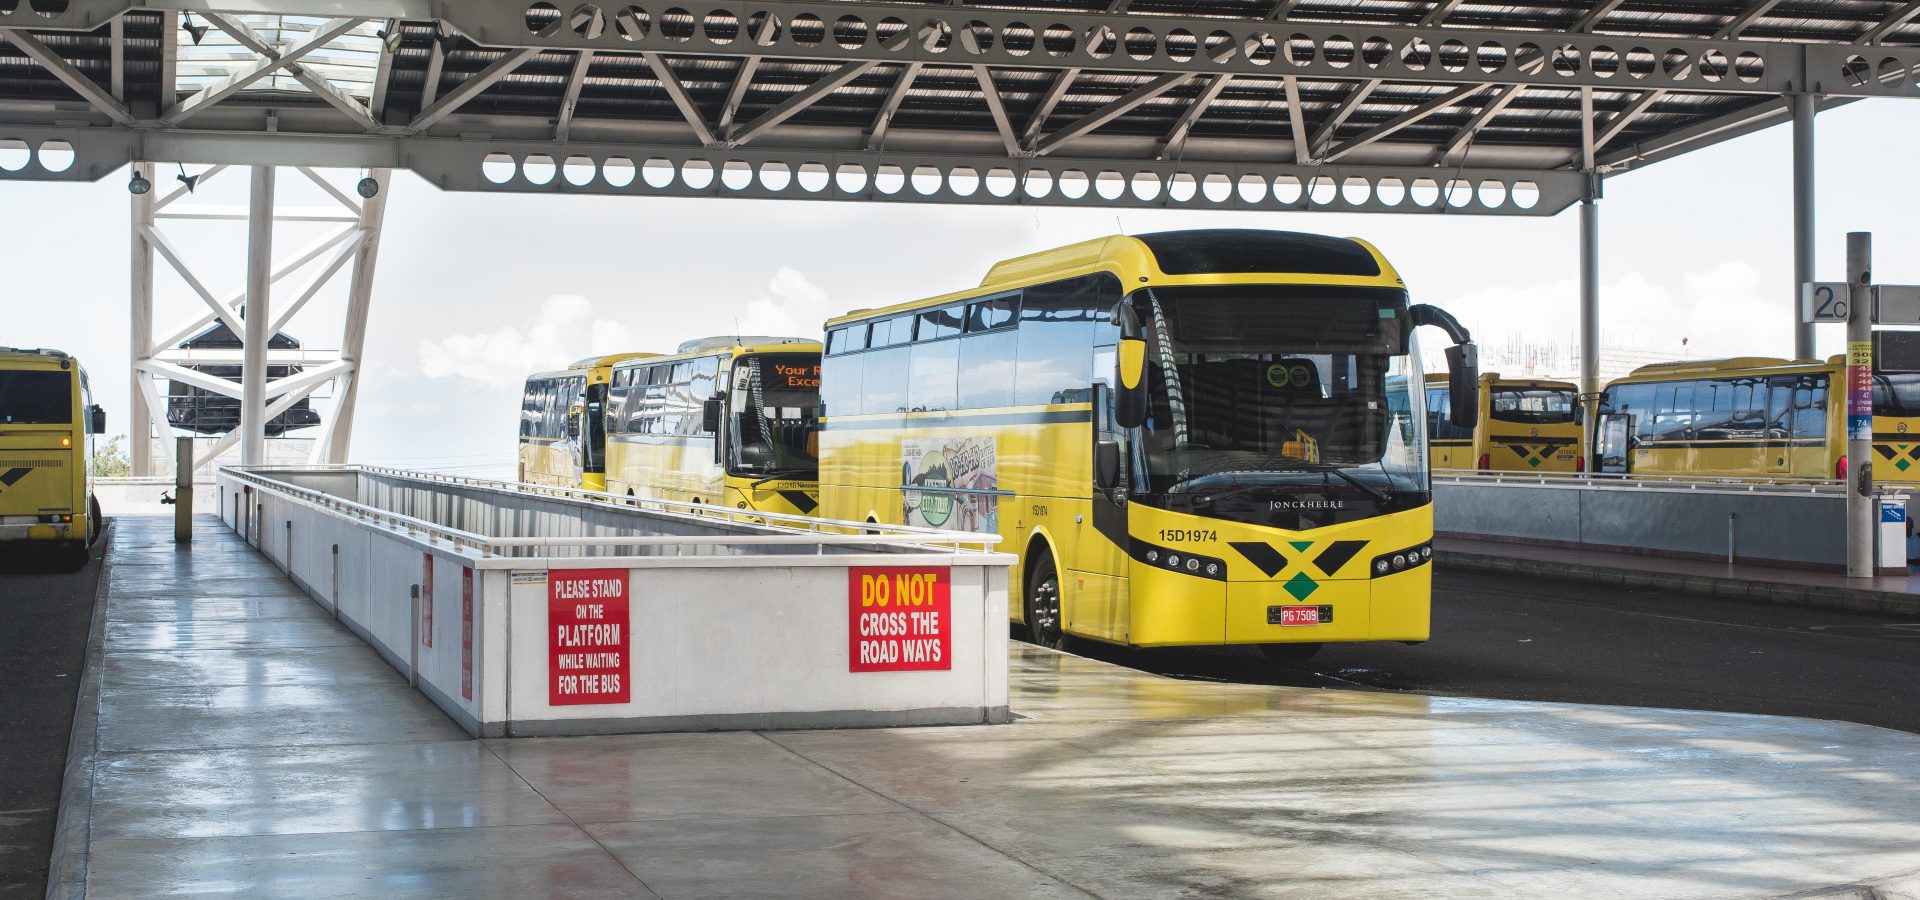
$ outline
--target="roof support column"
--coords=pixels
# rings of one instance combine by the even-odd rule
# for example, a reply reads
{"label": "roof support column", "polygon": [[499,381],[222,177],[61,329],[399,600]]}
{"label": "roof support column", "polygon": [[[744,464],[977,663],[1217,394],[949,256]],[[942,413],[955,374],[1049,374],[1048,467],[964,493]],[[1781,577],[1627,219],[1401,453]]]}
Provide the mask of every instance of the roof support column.
{"label": "roof support column", "polygon": [[[151,187],[146,192],[131,194],[130,327],[130,372],[131,378],[127,426],[130,446],[131,474],[140,478],[155,475],[152,430],[153,415],[166,411],[148,409],[147,398],[153,376],[137,367],[137,363],[151,355],[153,336],[153,298],[154,252],[143,229],[154,224],[155,197]],[[153,184],[153,165],[149,162],[137,162],[133,164],[133,174]],[[141,380],[148,381],[149,390],[142,390]]]}
{"label": "roof support column", "polygon": [[269,296],[272,279],[272,237],[274,218],[275,171],[272,166],[256,165],[251,170],[247,272],[247,291],[243,312],[244,322],[241,421],[241,465],[261,465],[266,462],[267,352],[271,338]]}
{"label": "roof support column", "polygon": [[1815,128],[1816,98],[1812,93],[1791,94],[1789,101],[1792,113],[1794,282],[1791,286],[1793,302],[1788,305],[1793,324],[1794,342],[1793,359],[1815,359],[1814,324],[1800,321],[1798,294],[1800,285],[1814,280],[1816,195],[1815,162],[1816,133]]}
{"label": "roof support column", "polygon": [[389,170],[377,169],[369,173],[381,189],[361,204],[361,228],[365,235],[356,252],[350,283],[347,313],[340,358],[352,366],[341,381],[337,400],[323,440],[315,444],[313,462],[320,462],[323,451],[325,463],[345,464],[348,459],[358,392],[360,386],[359,365],[363,350],[375,270],[388,194]]}
{"label": "roof support column", "polygon": [[1600,245],[1599,241],[1598,178],[1596,177],[1586,197],[1580,201],[1580,366],[1579,389],[1581,401],[1587,408],[1587,420],[1591,423],[1600,388],[1599,267]]}

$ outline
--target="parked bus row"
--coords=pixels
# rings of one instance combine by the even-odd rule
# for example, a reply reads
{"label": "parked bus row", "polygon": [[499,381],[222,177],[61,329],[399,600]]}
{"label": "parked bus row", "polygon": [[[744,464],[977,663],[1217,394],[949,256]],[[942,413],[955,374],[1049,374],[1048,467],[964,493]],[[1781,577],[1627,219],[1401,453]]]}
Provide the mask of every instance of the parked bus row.
{"label": "parked bus row", "polygon": [[726,337],[690,342],[671,354],[597,358],[528,379],[522,407],[520,466],[523,480],[769,512],[814,513],[835,520],[995,532],[1013,556],[1011,616],[1039,643],[1058,646],[1070,635],[1135,646],[1252,644],[1279,658],[1305,658],[1327,641],[1423,641],[1429,636],[1432,521],[1425,388],[1415,327],[1434,324],[1448,333],[1450,373],[1441,421],[1470,431],[1481,405],[1474,349],[1465,330],[1438,308],[1411,303],[1401,278],[1373,246],[1357,240],[1268,231],[1219,230],[1108,237],[1001,262],[974,289],[831,318],[820,341]]}

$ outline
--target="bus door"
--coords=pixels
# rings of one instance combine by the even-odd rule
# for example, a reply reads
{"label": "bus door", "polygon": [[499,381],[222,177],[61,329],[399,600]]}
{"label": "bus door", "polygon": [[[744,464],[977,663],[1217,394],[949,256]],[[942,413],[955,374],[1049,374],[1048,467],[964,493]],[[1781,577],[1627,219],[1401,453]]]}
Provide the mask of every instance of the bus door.
{"label": "bus door", "polygon": [[1630,441],[1633,426],[1631,414],[1619,413],[1599,416],[1595,456],[1597,473],[1626,474],[1630,471]]}
{"label": "bus door", "polygon": [[[1118,641],[1127,640],[1129,608],[1126,591],[1129,560],[1125,547],[1128,540],[1126,507],[1132,468],[1126,432],[1112,420],[1112,392],[1105,383],[1095,382],[1092,392],[1091,464],[1092,474],[1088,521],[1075,527],[1071,556],[1063,560],[1063,612],[1068,630]],[[1114,366],[1111,346],[1096,349],[1096,372],[1111,372]]]}
{"label": "bus door", "polygon": [[1770,379],[1767,412],[1765,458],[1767,471],[1770,475],[1787,476],[1791,474],[1791,456],[1794,449],[1790,442],[1792,435],[1792,408],[1794,389],[1797,378],[1793,376],[1777,376]]}

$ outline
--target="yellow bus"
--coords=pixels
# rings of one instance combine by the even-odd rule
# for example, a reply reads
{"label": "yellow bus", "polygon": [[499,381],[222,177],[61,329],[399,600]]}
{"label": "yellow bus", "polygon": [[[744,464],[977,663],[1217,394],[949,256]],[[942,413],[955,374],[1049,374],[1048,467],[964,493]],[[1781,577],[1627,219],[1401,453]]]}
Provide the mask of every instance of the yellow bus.
{"label": "yellow bus", "polygon": [[613,366],[622,361],[658,355],[645,353],[628,353],[582,359],[563,371],[536,374],[526,379],[520,421],[517,479],[523,482],[606,491],[606,443],[604,409]]}
{"label": "yellow bus", "polygon": [[1440,324],[1454,337],[1455,420],[1472,427],[1475,347],[1451,316],[1429,306],[1410,306],[1401,278],[1369,243],[1271,230],[1206,230],[1102,238],[1002,262],[974,289],[830,319],[823,370],[822,513],[826,518],[995,532],[1014,555],[1012,616],[1036,643],[1058,647],[1070,636],[1132,646],[1257,644],[1278,659],[1304,659],[1328,641],[1423,641],[1429,636],[1432,517],[1415,325]]}
{"label": "yellow bus", "polygon": [[606,415],[608,492],[620,495],[729,506],[734,508],[792,515],[813,515],[818,508],[817,459],[821,343],[810,339],[724,336],[685,342],[675,354],[628,361],[614,367]]}
{"label": "yellow bus", "polygon": [[95,439],[105,428],[105,412],[93,402],[86,374],[74,358],[56,350],[26,350],[0,346],[0,543],[43,542],[56,547],[76,569],[85,563],[90,545],[98,538],[103,523],[88,462]]}
{"label": "yellow bus", "polygon": [[1445,419],[1451,394],[1444,375],[1427,375],[1426,391],[1428,426],[1433,468],[1438,470],[1507,471],[1542,473],[1584,473],[1582,410],[1577,400],[1577,386],[1569,382],[1538,379],[1508,378],[1493,372],[1480,376],[1478,425],[1470,429],[1457,428]]}
{"label": "yellow bus", "polygon": [[[1593,454],[1599,472],[1649,475],[1819,479],[1845,478],[1848,468],[1845,428],[1845,357],[1835,356],[1823,361],[1754,357],[1661,363],[1643,366],[1607,385],[1599,402]],[[1920,414],[1920,373],[1874,372],[1873,479],[1880,482],[1920,483]]]}

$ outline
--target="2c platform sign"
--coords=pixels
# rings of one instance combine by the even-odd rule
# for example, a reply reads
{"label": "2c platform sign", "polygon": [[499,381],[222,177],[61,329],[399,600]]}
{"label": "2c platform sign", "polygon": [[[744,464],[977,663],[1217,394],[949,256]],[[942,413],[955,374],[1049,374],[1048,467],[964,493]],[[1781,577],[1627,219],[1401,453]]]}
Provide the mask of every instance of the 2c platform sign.
{"label": "2c platform sign", "polygon": [[849,672],[948,670],[952,669],[951,571],[949,567],[849,567]]}

